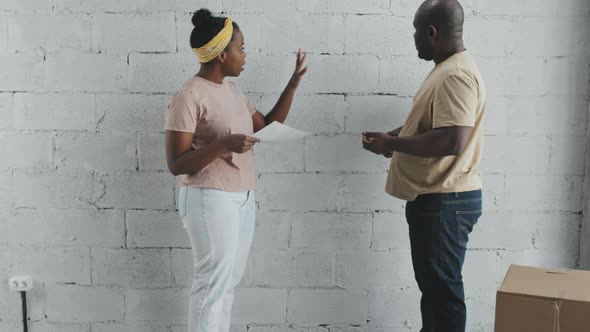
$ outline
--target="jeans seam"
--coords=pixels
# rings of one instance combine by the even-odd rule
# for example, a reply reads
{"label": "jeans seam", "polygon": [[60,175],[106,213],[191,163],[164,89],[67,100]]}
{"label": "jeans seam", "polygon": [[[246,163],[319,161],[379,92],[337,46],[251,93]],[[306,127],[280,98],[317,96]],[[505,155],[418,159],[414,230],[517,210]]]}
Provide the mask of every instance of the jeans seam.
{"label": "jeans seam", "polygon": [[440,201],[441,205],[440,205],[438,221],[439,235],[438,233],[439,239],[439,248],[438,252],[439,252],[438,264],[439,264],[438,268],[440,269],[444,268],[444,256],[445,256],[442,249],[445,247],[444,239],[447,237],[442,234],[443,230],[442,226],[444,223],[444,213],[443,204],[442,206],[443,201],[442,194],[440,197]]}
{"label": "jeans seam", "polygon": [[188,187],[184,187],[184,193],[185,191],[184,198],[184,216],[183,214],[182,218],[186,217],[187,213],[187,209],[188,193]]}
{"label": "jeans seam", "polygon": [[482,201],[482,198],[475,198],[471,199],[456,200],[450,201],[442,201],[442,204],[445,205],[449,205],[467,203],[471,203],[478,202]]}
{"label": "jeans seam", "polygon": [[463,241],[462,232],[465,231],[460,219],[461,214],[457,213],[460,211],[456,211],[455,217],[456,231],[457,241],[460,246],[466,246],[467,242],[466,240],[464,244]]}
{"label": "jeans seam", "polygon": [[246,205],[246,202],[247,204],[250,198],[250,192],[249,190],[246,194],[246,198],[244,202],[240,205],[240,209]]}
{"label": "jeans seam", "polygon": [[[208,259],[208,263],[209,267],[208,272],[209,275],[207,279],[207,292],[203,298],[200,310],[199,321],[196,322],[198,327],[203,320],[203,309],[205,305],[206,300],[211,293],[212,284],[211,280],[212,274],[211,276],[212,266],[212,248],[210,248],[210,253]],[[209,243],[211,240],[211,235],[209,232],[209,228],[207,223],[207,219],[204,200],[205,196],[205,189],[201,189],[201,209],[204,223],[207,225],[207,230],[209,238]],[[205,317],[205,329],[209,323],[209,322]]]}
{"label": "jeans seam", "polygon": [[466,211],[455,211],[456,213],[456,215],[472,215],[481,214],[482,212],[481,208],[480,210]]}

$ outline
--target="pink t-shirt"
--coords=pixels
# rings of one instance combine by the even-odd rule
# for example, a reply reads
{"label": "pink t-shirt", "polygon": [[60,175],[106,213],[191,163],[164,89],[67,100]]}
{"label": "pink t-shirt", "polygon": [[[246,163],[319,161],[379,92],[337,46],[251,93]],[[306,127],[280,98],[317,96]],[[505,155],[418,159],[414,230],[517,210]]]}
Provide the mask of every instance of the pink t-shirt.
{"label": "pink t-shirt", "polygon": [[[166,114],[165,130],[193,133],[192,149],[198,149],[210,143],[220,137],[233,134],[240,134],[253,135],[253,129],[252,116],[256,111],[253,105],[241,91],[235,83],[224,81],[221,85],[196,76],[183,84],[178,91],[170,100]],[[254,189],[255,180],[253,151],[240,154],[229,152],[216,159],[199,172],[195,174],[185,174],[179,176],[179,185],[219,189],[230,192],[241,192]]]}

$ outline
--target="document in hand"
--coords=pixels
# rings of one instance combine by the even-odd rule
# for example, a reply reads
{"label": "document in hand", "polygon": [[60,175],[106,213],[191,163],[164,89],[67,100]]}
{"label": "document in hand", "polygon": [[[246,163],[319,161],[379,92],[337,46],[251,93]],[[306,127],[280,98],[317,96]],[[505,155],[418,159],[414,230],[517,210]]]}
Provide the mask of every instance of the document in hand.
{"label": "document in hand", "polygon": [[309,135],[311,135],[311,133],[292,128],[276,121],[274,121],[269,125],[251,136],[258,138],[262,142],[266,142],[281,141],[299,139]]}

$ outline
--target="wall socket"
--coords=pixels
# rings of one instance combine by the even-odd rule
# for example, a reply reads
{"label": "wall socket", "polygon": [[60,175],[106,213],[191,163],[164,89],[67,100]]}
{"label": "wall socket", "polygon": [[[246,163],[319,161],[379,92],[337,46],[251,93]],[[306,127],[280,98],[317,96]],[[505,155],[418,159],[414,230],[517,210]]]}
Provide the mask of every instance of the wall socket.
{"label": "wall socket", "polygon": [[9,286],[10,289],[14,291],[30,291],[33,287],[33,281],[31,276],[27,275],[18,275],[10,278],[8,282]]}

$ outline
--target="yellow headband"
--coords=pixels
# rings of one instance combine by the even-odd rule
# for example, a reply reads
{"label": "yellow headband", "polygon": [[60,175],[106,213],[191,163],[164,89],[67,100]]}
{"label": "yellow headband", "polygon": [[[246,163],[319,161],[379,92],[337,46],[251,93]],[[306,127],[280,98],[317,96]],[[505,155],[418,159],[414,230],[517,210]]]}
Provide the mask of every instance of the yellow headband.
{"label": "yellow headband", "polygon": [[231,18],[227,18],[224,25],[223,29],[212,39],[208,43],[203,46],[199,48],[193,48],[194,53],[196,54],[198,58],[201,63],[205,63],[209,62],[221,54],[226,47],[230,41],[233,33],[233,26]]}

